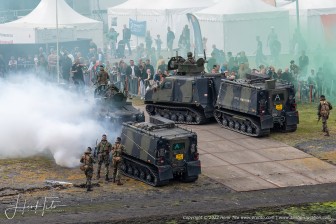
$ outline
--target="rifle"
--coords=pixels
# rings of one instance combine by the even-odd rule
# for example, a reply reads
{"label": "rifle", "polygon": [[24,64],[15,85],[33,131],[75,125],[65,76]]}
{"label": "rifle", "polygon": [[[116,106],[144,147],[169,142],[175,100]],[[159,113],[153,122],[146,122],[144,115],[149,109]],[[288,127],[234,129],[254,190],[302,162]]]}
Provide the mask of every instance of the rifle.
{"label": "rifle", "polygon": [[321,116],[318,116],[317,124],[318,124],[321,118]]}
{"label": "rifle", "polygon": [[98,152],[97,144],[98,138],[96,141],[96,146],[95,147],[93,157],[94,155],[94,159],[97,159],[97,154],[98,154],[97,150]]}

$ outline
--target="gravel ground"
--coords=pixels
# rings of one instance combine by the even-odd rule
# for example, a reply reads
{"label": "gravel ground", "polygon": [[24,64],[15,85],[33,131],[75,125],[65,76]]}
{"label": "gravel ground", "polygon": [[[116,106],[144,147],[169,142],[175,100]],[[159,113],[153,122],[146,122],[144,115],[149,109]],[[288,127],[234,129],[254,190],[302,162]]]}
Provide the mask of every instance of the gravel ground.
{"label": "gravel ground", "polygon": [[336,165],[336,139],[332,138],[325,138],[316,140],[312,140],[300,143],[294,146],[297,148],[320,159],[328,162],[334,165]]}

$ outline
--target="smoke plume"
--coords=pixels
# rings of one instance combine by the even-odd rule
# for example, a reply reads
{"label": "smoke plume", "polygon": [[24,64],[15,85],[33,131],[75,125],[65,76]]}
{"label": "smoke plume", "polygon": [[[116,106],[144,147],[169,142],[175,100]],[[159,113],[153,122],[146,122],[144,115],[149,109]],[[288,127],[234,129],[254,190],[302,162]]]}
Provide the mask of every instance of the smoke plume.
{"label": "smoke plume", "polygon": [[43,82],[35,78],[27,76],[16,77],[4,80],[0,79],[0,122],[1,126],[0,131],[0,159],[9,158],[19,158],[48,153],[52,154],[56,163],[62,166],[71,167],[78,165],[80,156],[88,146],[94,146],[97,138],[100,139],[101,133],[107,133],[109,141],[113,134],[106,130],[97,122],[92,114],[95,107],[90,95],[84,96],[50,83]]}

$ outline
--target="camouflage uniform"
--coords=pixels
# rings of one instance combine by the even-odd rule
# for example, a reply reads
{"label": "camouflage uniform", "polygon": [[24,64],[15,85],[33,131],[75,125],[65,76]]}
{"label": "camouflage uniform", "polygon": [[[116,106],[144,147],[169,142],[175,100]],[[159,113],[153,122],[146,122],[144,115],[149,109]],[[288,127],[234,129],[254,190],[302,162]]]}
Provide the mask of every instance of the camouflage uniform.
{"label": "camouflage uniform", "polygon": [[196,62],[195,58],[193,57],[192,52],[188,52],[187,54],[187,58],[186,62],[188,63],[195,64]]}
{"label": "camouflage uniform", "polygon": [[[320,99],[320,103],[319,103],[317,115],[318,115],[319,119],[322,118],[322,131],[326,133],[325,136],[329,136],[329,130],[327,126],[327,121],[329,117],[329,112],[332,108],[332,106],[330,102],[326,101],[325,96],[323,95],[321,95]],[[323,105],[326,104],[327,104],[328,108],[328,109],[326,112]]]}
{"label": "camouflage uniform", "polygon": [[103,67],[101,67],[101,69],[97,76],[97,80],[98,86],[102,85],[106,85],[108,84],[109,76],[107,72],[105,71]]}
{"label": "camouflage uniform", "polygon": [[97,80],[96,82],[98,85],[97,89],[95,91],[95,96],[96,94],[98,95],[102,95],[105,91],[107,87],[108,83],[109,77],[108,73],[105,71],[103,66],[100,66],[100,70],[98,74],[97,75]]}
{"label": "camouflage uniform", "polygon": [[116,180],[118,185],[122,185],[122,183],[120,181],[120,167],[122,163],[122,154],[124,151],[124,146],[120,143],[121,139],[119,136],[116,140],[116,141],[112,148],[113,162],[113,179],[114,183]]}
{"label": "camouflage uniform", "polygon": [[97,179],[101,178],[100,177],[100,174],[101,166],[104,162],[105,165],[105,180],[108,180],[109,170],[109,154],[112,148],[111,149],[112,145],[106,139],[106,135],[103,135],[103,139],[101,141],[97,146],[98,165],[97,174]]}
{"label": "camouflage uniform", "polygon": [[86,178],[86,183],[87,191],[91,191],[91,181],[93,174],[93,163],[95,163],[95,162],[91,154],[91,149],[89,146],[88,148],[82,156],[80,160],[81,163],[83,163],[84,168],[83,172],[84,171]]}

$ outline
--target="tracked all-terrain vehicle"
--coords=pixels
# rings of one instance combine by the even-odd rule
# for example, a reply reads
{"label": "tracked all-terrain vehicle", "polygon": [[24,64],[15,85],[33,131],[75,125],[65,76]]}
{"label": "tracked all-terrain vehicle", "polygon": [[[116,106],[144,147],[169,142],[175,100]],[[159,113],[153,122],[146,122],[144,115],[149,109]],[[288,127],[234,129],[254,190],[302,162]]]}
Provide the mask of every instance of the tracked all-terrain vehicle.
{"label": "tracked all-terrain vehicle", "polygon": [[160,85],[147,91],[145,97],[146,110],[150,116],[158,115],[171,120],[177,123],[194,124],[202,124],[207,122],[211,118],[213,118],[214,107],[220,83],[221,78],[223,78],[223,74],[210,74],[204,72],[204,66],[205,60],[202,58],[198,59],[196,63],[178,56],[171,58],[168,64],[168,70],[175,70],[177,71],[176,75],[167,77],[165,79]]}
{"label": "tracked all-terrain vehicle", "polygon": [[125,151],[123,155],[123,163],[121,167],[123,174],[130,177],[141,181],[152,186],[161,186],[166,184],[173,179],[178,179],[187,182],[192,182],[197,180],[198,176],[201,172],[201,164],[199,160],[199,154],[197,150],[197,135],[193,132],[176,126],[174,122],[159,116],[150,117],[151,122],[143,122],[139,123],[133,122],[129,122],[123,123],[122,134],[121,132],[122,143],[125,147]]}
{"label": "tracked all-terrain vehicle", "polygon": [[100,120],[106,120],[112,123],[120,124],[120,126],[123,122],[132,121],[141,122],[145,121],[144,113],[132,106],[132,102],[128,102],[126,94],[120,92],[118,88],[115,85],[111,84],[109,85],[102,85],[97,88],[94,93],[94,97],[97,105],[96,111],[97,115]]}
{"label": "tracked all-terrain vehicle", "polygon": [[227,129],[251,136],[261,136],[268,135],[271,129],[279,129],[286,132],[296,131],[299,120],[298,111],[296,110],[295,93],[294,86],[290,83],[279,80],[271,80],[257,76],[253,78],[253,75],[251,79],[229,81],[231,80],[222,80],[216,103],[216,108],[214,114],[217,121],[221,126]]}

